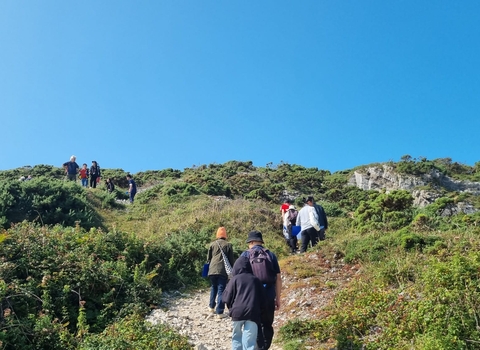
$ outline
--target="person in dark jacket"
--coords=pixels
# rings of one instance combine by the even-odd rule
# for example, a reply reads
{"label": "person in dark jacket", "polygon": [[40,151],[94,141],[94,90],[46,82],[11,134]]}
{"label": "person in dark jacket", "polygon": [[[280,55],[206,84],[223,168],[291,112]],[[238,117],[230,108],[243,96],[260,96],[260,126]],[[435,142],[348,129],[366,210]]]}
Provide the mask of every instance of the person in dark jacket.
{"label": "person in dark jacket", "polygon": [[254,350],[256,346],[256,342],[258,330],[258,325],[261,321],[261,314],[265,301],[264,289],[259,279],[253,275],[252,267],[248,258],[244,257],[240,257],[235,263],[233,267],[233,276],[229,282],[223,294],[223,299],[229,309],[233,324],[232,339],[232,350]]}
{"label": "person in dark jacket", "polygon": [[226,270],[222,252],[222,250],[232,267],[234,260],[232,243],[227,242],[226,228],[222,227],[217,229],[216,240],[210,244],[207,255],[207,262],[210,263],[209,267],[208,276],[211,282],[211,291],[210,295],[209,308],[212,313],[216,313],[218,318],[224,318],[228,316],[224,313],[225,305],[222,296],[228,280],[228,276]]}
{"label": "person in dark jacket", "polygon": [[107,190],[110,194],[111,193],[114,191],[115,187],[112,179],[111,178],[107,178],[106,180],[106,184]]}
{"label": "person in dark jacket", "polygon": [[90,187],[92,188],[96,188],[97,183],[97,179],[101,177],[101,174],[100,167],[96,161],[92,161],[92,165],[90,168],[89,175],[90,173]]}
{"label": "person in dark jacket", "polygon": [[320,227],[320,231],[317,232],[318,238],[319,241],[325,240],[325,233],[328,228],[328,222],[326,214],[323,207],[315,202],[313,197],[311,196],[310,195],[307,199],[307,203],[310,202],[313,207],[314,207],[317,214]]}

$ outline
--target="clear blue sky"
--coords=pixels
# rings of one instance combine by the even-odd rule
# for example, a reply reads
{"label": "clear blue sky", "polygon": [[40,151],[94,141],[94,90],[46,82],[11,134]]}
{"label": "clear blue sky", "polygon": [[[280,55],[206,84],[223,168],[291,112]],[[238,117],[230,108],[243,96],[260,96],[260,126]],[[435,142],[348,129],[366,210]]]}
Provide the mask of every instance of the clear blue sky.
{"label": "clear blue sky", "polygon": [[47,1],[2,0],[0,4],[0,133],[0,170],[29,165],[46,164],[60,166],[74,153],[79,164],[97,160],[103,168],[121,168],[132,173],[169,168],[179,169],[204,164],[251,160],[257,167],[282,161],[333,171],[341,170],[375,162],[398,161],[403,154],[431,159],[447,157],[470,166],[480,160],[480,1],[320,1],[107,1]]}

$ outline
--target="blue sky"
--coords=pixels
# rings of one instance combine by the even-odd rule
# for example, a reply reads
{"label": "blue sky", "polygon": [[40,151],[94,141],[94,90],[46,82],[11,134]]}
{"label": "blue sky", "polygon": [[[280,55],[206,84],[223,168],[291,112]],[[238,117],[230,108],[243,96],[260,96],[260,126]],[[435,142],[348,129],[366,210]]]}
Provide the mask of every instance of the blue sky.
{"label": "blue sky", "polygon": [[97,160],[103,168],[121,168],[132,173],[169,168],[182,169],[196,165],[251,160],[257,167],[284,162],[334,171],[376,162],[398,161],[403,154],[431,159],[449,157],[458,162],[471,165],[479,161],[480,99],[480,1],[232,1],[38,1],[2,0],[0,4],[0,132],[3,147],[0,153],[0,170],[29,165],[46,164],[60,166],[74,153],[79,164]]}

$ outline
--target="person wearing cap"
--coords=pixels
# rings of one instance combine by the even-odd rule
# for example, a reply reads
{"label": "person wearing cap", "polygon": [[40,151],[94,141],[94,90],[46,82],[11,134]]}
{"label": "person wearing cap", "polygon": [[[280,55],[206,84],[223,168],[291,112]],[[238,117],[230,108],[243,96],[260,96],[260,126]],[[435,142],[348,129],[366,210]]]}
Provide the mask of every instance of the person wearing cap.
{"label": "person wearing cap", "polygon": [[70,161],[63,164],[64,170],[65,168],[66,177],[68,180],[77,182],[76,181],[77,177],[77,175],[79,168],[78,164],[76,162],[76,158],[73,154],[70,158]]}
{"label": "person wearing cap", "polygon": [[328,222],[324,211],[322,207],[315,205],[313,197],[309,196],[305,201],[305,206],[299,211],[296,222],[296,226],[301,226],[301,238],[302,240],[300,253],[306,252],[309,244],[311,241],[312,247],[316,245],[319,239],[324,240],[325,238],[325,229],[328,228]]}
{"label": "person wearing cap", "polygon": [[209,307],[210,312],[217,314],[217,318],[223,318],[227,316],[224,312],[225,304],[222,298],[223,291],[224,291],[227,284],[228,278],[224,263],[222,250],[232,267],[234,264],[233,248],[231,243],[227,242],[227,236],[225,227],[219,227],[216,234],[216,240],[210,244],[207,255],[207,263],[210,263],[208,274],[211,284]]}
{"label": "person wearing cap", "polygon": [[[270,257],[273,269],[272,274],[275,274],[275,283],[271,284],[264,284],[265,300],[264,309],[262,310],[260,323],[258,328],[257,343],[258,350],[265,350],[269,349],[272,342],[274,333],[273,324],[275,310],[280,308],[281,304],[281,295],[282,283],[278,261],[277,257],[271,251],[266,250]],[[250,249],[265,249],[263,246],[264,243],[262,233],[258,231],[251,231],[248,235],[246,242],[248,244],[249,250],[244,251],[241,255],[243,257],[250,258]]]}
{"label": "person wearing cap", "polygon": [[223,299],[228,307],[230,316],[232,319],[232,350],[254,350],[256,346],[258,331],[258,325],[261,321],[261,313],[265,303],[264,289],[259,279],[253,273],[249,259],[245,257],[239,257],[233,266],[233,276],[228,283],[223,295]]}
{"label": "person wearing cap", "polygon": [[286,229],[286,236],[285,236],[287,243],[289,246],[292,254],[295,254],[297,247],[297,238],[295,234],[292,234],[292,227],[296,225],[296,220],[298,215],[298,211],[296,209],[294,205],[290,205],[288,210],[286,214],[285,212],[284,219],[284,226]]}

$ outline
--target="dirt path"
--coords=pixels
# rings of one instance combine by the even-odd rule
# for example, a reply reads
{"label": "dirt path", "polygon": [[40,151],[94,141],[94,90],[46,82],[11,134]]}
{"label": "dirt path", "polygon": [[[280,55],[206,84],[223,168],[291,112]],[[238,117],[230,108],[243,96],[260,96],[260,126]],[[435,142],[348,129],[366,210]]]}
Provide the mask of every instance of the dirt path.
{"label": "dirt path", "polygon": [[[322,316],[323,311],[333,300],[338,292],[344,288],[359,271],[359,266],[345,264],[342,259],[328,259],[325,255],[317,252],[288,257],[281,262],[282,270],[282,306],[275,314],[275,335],[271,350],[282,350],[281,345],[275,343],[279,328],[290,320],[297,319],[306,320],[317,319]],[[231,334],[232,330],[230,318],[219,319],[209,313],[208,307],[209,297],[209,288],[189,294],[182,294],[178,292],[171,294],[165,293],[165,304],[153,311],[147,318],[153,323],[166,323],[174,327],[182,334],[188,337],[197,350],[231,350]],[[299,277],[305,274],[304,265],[310,266],[308,271],[315,271],[308,277]],[[313,349],[319,347],[314,345],[306,347]]]}
{"label": "dirt path", "polygon": [[[191,294],[184,294],[178,293],[165,295],[166,302],[161,309],[153,310],[151,314],[146,319],[155,324],[159,322],[169,324],[178,330],[180,334],[188,336],[195,349],[202,350],[231,350],[231,343],[232,323],[229,317],[221,319],[210,313],[208,309],[209,297],[210,289],[204,289]],[[272,345],[270,350],[281,350],[282,348],[276,345]]]}

